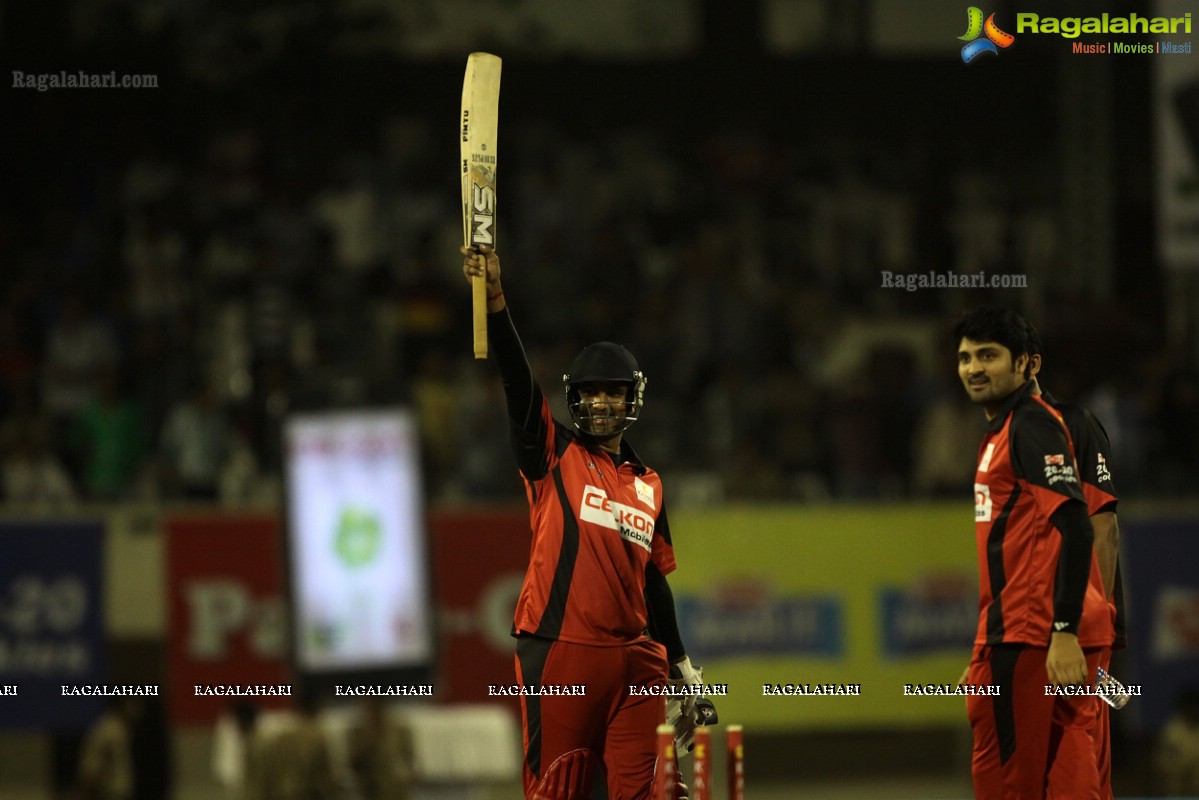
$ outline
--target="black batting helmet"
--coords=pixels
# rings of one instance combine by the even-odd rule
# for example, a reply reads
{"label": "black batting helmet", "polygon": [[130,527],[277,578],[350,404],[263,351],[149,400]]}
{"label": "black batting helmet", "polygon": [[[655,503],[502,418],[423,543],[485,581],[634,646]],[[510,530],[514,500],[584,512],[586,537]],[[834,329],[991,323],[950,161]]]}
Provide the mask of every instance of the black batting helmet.
{"label": "black batting helmet", "polygon": [[597,417],[590,405],[583,405],[577,386],[586,383],[620,383],[628,386],[624,422],[618,429],[608,431],[606,435],[613,435],[624,432],[638,419],[643,403],[646,378],[633,355],[622,346],[611,342],[599,342],[586,346],[572,361],[568,372],[563,375],[568,407],[576,429],[586,434],[594,434],[589,422]]}

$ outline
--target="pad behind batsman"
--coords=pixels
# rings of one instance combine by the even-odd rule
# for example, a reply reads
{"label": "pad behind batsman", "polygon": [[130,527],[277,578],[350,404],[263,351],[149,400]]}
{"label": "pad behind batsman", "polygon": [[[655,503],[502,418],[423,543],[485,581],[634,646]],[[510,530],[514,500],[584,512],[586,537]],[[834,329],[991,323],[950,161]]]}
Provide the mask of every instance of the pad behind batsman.
{"label": "pad behind batsman", "polygon": [[672,594],[665,576],[676,567],[658,473],[645,465],[623,437],[642,409],[646,380],[632,355],[619,345],[603,341],[586,347],[575,359],[564,379],[572,425],[554,421],[546,398],[532,374],[507,307],[495,252],[462,248],[466,278],[486,274],[488,339],[503,382],[511,430],[511,441],[530,505],[532,538],[530,560],[515,612],[517,682],[527,687],[586,686],[586,696],[522,695],[525,797],[543,800],[586,798],[596,767],[604,768],[611,799],[649,798],[655,769],[655,728],[664,718],[661,696],[631,693],[629,687],[664,687],[669,671],[690,686],[703,681],[686,656],[678,629]]}

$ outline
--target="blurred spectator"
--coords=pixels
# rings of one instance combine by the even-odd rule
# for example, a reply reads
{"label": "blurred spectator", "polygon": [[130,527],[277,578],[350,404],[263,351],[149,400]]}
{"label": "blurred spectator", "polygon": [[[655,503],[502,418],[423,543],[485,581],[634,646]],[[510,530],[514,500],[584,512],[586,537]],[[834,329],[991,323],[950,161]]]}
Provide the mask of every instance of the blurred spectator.
{"label": "blurred spectator", "polygon": [[360,277],[366,272],[376,266],[381,254],[378,201],[376,193],[365,176],[374,170],[364,164],[356,164],[347,156],[336,168],[329,186],[314,199],[311,211],[313,216],[333,234],[334,265],[340,270],[343,279]]}
{"label": "blurred spectator", "polygon": [[292,336],[299,317],[296,307],[298,299],[291,270],[294,266],[282,262],[278,251],[262,246],[258,250],[246,288],[250,324],[248,328],[250,348],[254,359],[286,362],[291,362]]}
{"label": "blurred spectator", "polygon": [[[509,432],[504,411],[504,398],[498,381],[486,379],[494,377],[481,369],[471,369],[463,380],[462,391],[462,415],[457,426],[459,462],[452,481],[447,485],[451,499],[490,499],[519,497],[522,490],[519,474],[510,464]],[[491,364],[484,365],[487,370],[493,369]]]}
{"label": "blurred spectator", "polygon": [[134,774],[134,789],[133,800],[167,800],[171,797],[174,776],[172,752],[172,742],[166,719],[165,707],[161,697],[144,697],[133,728],[132,743]]}
{"label": "blurred spectator", "polygon": [[179,189],[182,177],[180,167],[163,152],[162,142],[152,136],[148,136],[140,143],[139,152],[132,160],[125,172],[119,195],[120,202],[127,211],[132,212],[163,202]]}
{"label": "blurred spectator", "polygon": [[63,296],[61,317],[48,334],[42,367],[43,397],[46,411],[56,420],[67,420],[84,411],[94,399],[98,379],[104,372],[114,370],[118,361],[118,347],[111,328],[91,314],[80,295],[72,292]]}
{"label": "blurred spectator", "polygon": [[114,370],[106,370],[97,377],[95,396],[75,419],[71,432],[71,444],[77,459],[86,495],[94,500],[111,500],[127,498],[133,490],[148,451],[148,438],[143,415],[137,404],[123,393]]}
{"label": "blurred spectator", "polygon": [[1199,687],[1191,686],[1182,692],[1178,700],[1175,712],[1161,733],[1155,755],[1156,764],[1162,783],[1161,787],[1166,795],[1185,797],[1199,796]]}
{"label": "blurred spectator", "polygon": [[32,391],[37,375],[38,360],[28,331],[23,331],[17,315],[9,308],[0,309],[0,416],[7,414],[15,403],[18,395],[26,395]]}
{"label": "blurred spectator", "polygon": [[1169,494],[1180,494],[1195,486],[1199,476],[1199,451],[1195,446],[1199,439],[1199,371],[1187,362],[1184,354],[1179,353],[1162,384],[1158,422],[1161,430],[1168,434],[1162,438],[1164,460],[1162,476]]}
{"label": "blurred spectator", "polygon": [[79,800],[134,800],[135,781],[133,743],[134,729],[142,712],[141,698],[121,697],[113,700],[108,709],[87,733],[81,750],[77,789]]}
{"label": "blurred spectator", "polygon": [[288,413],[292,410],[292,397],[295,378],[284,361],[270,360],[257,365],[253,387],[253,391],[246,404],[238,410],[239,427],[247,437],[253,450],[259,469],[270,475],[282,474],[283,454],[283,426]]}
{"label": "blurred spectator", "polygon": [[269,200],[262,210],[259,220],[262,242],[269,251],[276,253],[282,262],[290,265],[290,270],[305,273],[318,248],[318,232],[315,224],[304,205],[305,196],[301,187],[294,185],[283,186],[278,185],[270,187]]}
{"label": "blurred spectator", "polygon": [[853,499],[879,499],[882,495],[882,488],[879,483],[876,447],[880,430],[879,424],[871,415],[870,397],[861,384],[846,388],[831,396],[829,406],[822,411],[829,437],[830,461],[834,491],[838,497]]}
{"label": "blurred spectator", "polygon": [[160,431],[170,409],[188,394],[193,374],[207,366],[201,355],[201,341],[198,335],[194,311],[185,310],[165,320],[144,323],[136,327],[130,338],[127,356],[131,391],[146,415],[148,430]]}
{"label": "blurred spectator", "polygon": [[208,205],[205,211],[222,221],[237,220],[253,210],[262,195],[260,134],[246,127],[237,126],[217,133],[210,140],[206,157],[207,174],[203,176],[204,200]]}
{"label": "blurred spectator", "polygon": [[279,484],[282,476],[263,476],[259,469],[259,463],[248,436],[238,426],[234,426],[229,445],[229,453],[220,477],[218,490],[220,503],[225,506],[233,506],[262,503],[277,504]]}
{"label": "blurred spectator", "polygon": [[248,769],[247,800],[330,800],[334,797],[335,783],[333,764],[326,736],[321,726],[316,701],[310,697],[302,697],[299,704],[299,714],[293,725],[266,739],[251,754],[259,766]]}
{"label": "blurred spectator", "polygon": [[60,459],[49,447],[47,427],[38,420],[18,419],[14,425],[5,425],[3,468],[3,500],[8,503],[48,511],[59,511],[72,507],[77,500],[77,492],[71,479]]}
{"label": "blurred spectator", "polygon": [[189,285],[187,263],[187,245],[182,231],[169,219],[163,207],[135,216],[127,229],[123,255],[129,274],[130,302],[135,315],[142,320],[162,320],[178,312],[188,300]]}
{"label": "blurred spectator", "polygon": [[451,474],[458,461],[458,425],[461,418],[459,388],[455,385],[450,367],[451,363],[444,352],[432,351],[424,355],[414,382],[412,392],[423,441],[423,452],[429,489],[436,494]]}
{"label": "blurred spectator", "polygon": [[262,737],[259,726],[260,711],[256,705],[247,701],[240,701],[231,705],[227,711],[218,718],[214,731],[213,742],[213,771],[218,783],[225,788],[227,796],[236,800],[250,800],[251,788],[257,785],[261,742]]}
{"label": "blurred spectator", "polygon": [[869,353],[867,366],[861,378],[868,388],[870,409],[867,413],[876,426],[878,437],[874,444],[876,451],[873,468],[882,496],[894,499],[908,496],[912,474],[913,460],[912,456],[916,425],[923,407],[918,363],[912,351],[902,343],[892,344],[876,344]]}
{"label": "blurred spectator", "polygon": [[414,777],[414,756],[411,730],[407,726],[390,717],[386,705],[377,698],[371,698],[362,705],[360,722],[352,729],[350,736],[350,762],[362,800],[408,800]]}
{"label": "blurred spectator", "polygon": [[168,497],[198,500],[213,500],[217,498],[222,468],[229,454],[231,432],[225,412],[218,403],[215,393],[205,380],[195,379],[186,397],[182,399],[169,411],[160,436],[158,448],[161,465],[162,488]]}
{"label": "blurred spectator", "polygon": [[961,500],[971,491],[969,476],[976,463],[978,446],[985,429],[985,418],[975,406],[966,401],[961,384],[946,377],[942,380],[938,395],[920,414],[914,437],[913,489],[917,496]]}
{"label": "blurred spectator", "polygon": [[[776,365],[767,371],[759,385],[747,381],[730,406],[730,413],[737,421],[742,439],[770,443],[765,452],[767,470],[777,463],[788,480],[784,490],[790,496],[808,500],[829,499],[828,483],[823,474],[828,458],[828,448],[819,422],[822,398],[803,373],[792,367]],[[763,402],[746,396],[756,394],[760,391]]]}

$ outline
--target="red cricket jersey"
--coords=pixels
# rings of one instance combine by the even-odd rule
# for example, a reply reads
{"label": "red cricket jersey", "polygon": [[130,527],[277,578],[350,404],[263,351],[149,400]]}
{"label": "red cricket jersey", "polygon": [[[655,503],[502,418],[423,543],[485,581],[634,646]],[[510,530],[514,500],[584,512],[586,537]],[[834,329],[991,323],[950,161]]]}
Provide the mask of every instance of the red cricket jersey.
{"label": "red cricket jersey", "polygon": [[624,438],[617,459],[553,419],[548,402],[534,378],[508,312],[488,314],[489,342],[501,375],[508,408],[512,447],[525,485],[530,508],[532,538],[530,558],[514,616],[513,632],[587,645],[622,645],[647,638],[646,569],[651,560],[663,576],[676,569],[661,483],[658,474],[643,464]]}
{"label": "red cricket jersey", "polygon": [[[1049,519],[1060,506],[1069,501],[1085,502],[1069,433],[1060,414],[1039,397],[1031,395],[1032,382],[1015,391],[992,421],[981,443],[975,481],[976,536],[980,576],[980,618],[975,644],[1024,643],[1042,647],[1048,646],[1053,621],[1055,581],[1062,536]],[[1093,556],[1077,637],[1082,647],[1108,646],[1112,643],[1113,630],[1109,604],[1103,596],[1097,562]]]}
{"label": "red cricket jersey", "polygon": [[1108,461],[1104,453],[1109,447],[1107,437],[1092,415],[1086,409],[1067,403],[1061,403],[1044,393],[1043,398],[1060,414],[1068,430],[1077,460],[1082,491],[1088,510],[1088,515],[1092,516],[1103,511],[1116,511],[1117,499]]}
{"label": "red cricket jersey", "polygon": [[583,644],[600,645],[626,644],[644,638],[647,619],[644,595],[646,565],[651,559],[664,575],[674,570],[675,562],[662,504],[662,485],[657,473],[642,464],[626,445],[622,451],[624,462],[617,465],[605,450],[588,448],[571,430],[553,420],[547,400],[541,396],[543,474],[523,475],[531,511],[532,540],[530,562],[516,608],[514,631]]}
{"label": "red cricket jersey", "polygon": [[[1079,470],[1079,476],[1089,515],[1116,511],[1118,499],[1113,481],[1110,462],[1106,454],[1110,453],[1110,444],[1107,434],[1096,418],[1085,408],[1071,404],[1058,402],[1047,393],[1043,393],[1044,399],[1060,412],[1069,431]],[[1118,649],[1127,647],[1127,626],[1118,556],[1112,601],[1116,608],[1113,646]]]}

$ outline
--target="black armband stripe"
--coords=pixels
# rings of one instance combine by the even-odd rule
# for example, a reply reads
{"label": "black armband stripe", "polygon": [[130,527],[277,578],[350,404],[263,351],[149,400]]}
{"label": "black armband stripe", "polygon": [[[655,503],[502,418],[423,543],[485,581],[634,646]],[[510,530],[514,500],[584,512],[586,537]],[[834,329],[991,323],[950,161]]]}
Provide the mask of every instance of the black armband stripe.
{"label": "black armband stripe", "polygon": [[1062,504],[1051,516],[1050,521],[1062,536],[1054,585],[1054,611],[1053,632],[1063,632],[1077,634],[1090,572],[1093,549],[1093,532],[1085,504],[1080,501],[1072,500]]}
{"label": "black armband stripe", "polygon": [[679,630],[672,591],[666,578],[652,561],[646,565],[645,597],[651,637],[666,647],[668,661],[673,662],[684,657],[686,653]]}

